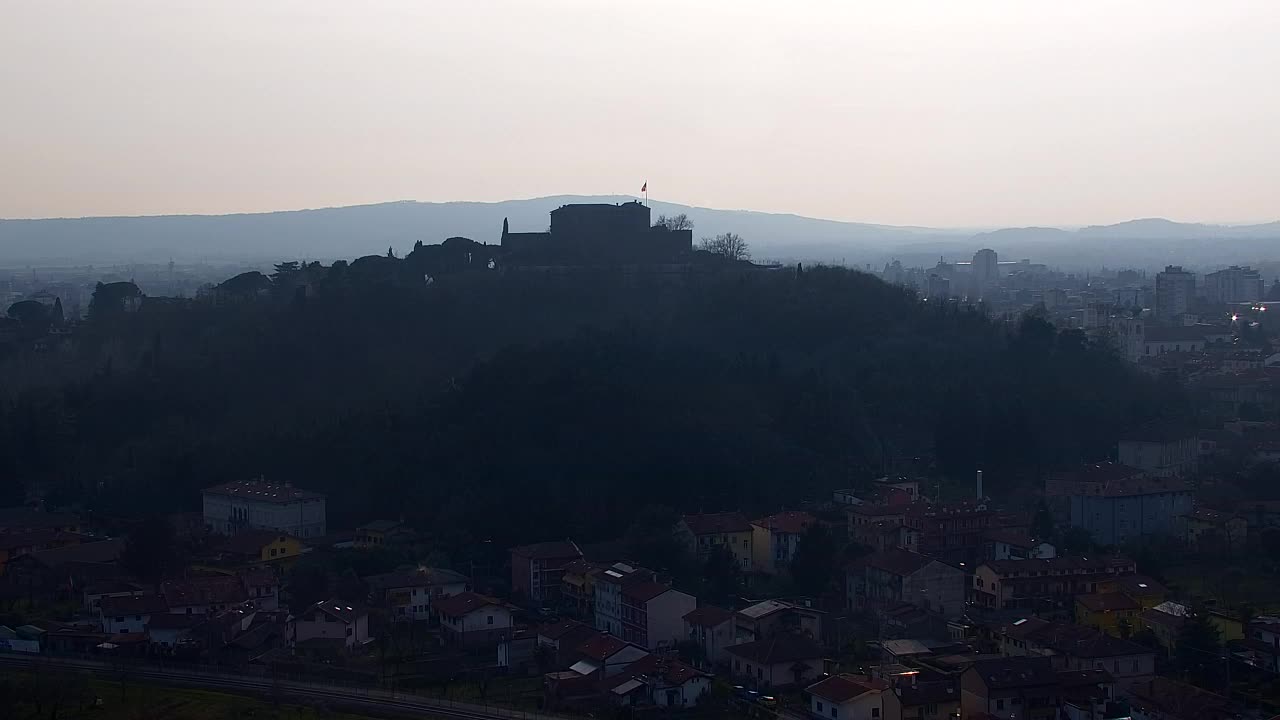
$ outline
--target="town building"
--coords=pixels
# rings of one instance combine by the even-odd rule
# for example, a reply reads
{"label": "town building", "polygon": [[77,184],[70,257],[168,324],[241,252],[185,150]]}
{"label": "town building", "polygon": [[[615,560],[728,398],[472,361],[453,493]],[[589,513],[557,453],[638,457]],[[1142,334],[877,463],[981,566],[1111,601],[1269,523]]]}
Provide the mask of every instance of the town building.
{"label": "town building", "polygon": [[737,644],[769,638],[776,634],[783,633],[799,634],[814,638],[822,638],[822,626],[825,612],[800,602],[790,602],[778,599],[772,599],[759,602],[738,611],[735,615],[735,627],[734,632]]}
{"label": "town building", "polygon": [[578,660],[578,650],[581,645],[601,634],[589,625],[572,619],[567,619],[544,625],[537,630],[536,643],[550,654],[551,667],[566,668]]}
{"label": "town building", "polygon": [[696,608],[697,600],[694,596],[674,589],[665,584],[651,580],[627,584],[622,588],[621,597],[622,608],[621,617],[622,639],[650,650],[672,649],[685,639],[683,617]]}
{"label": "town building", "polygon": [[232,575],[217,575],[211,576],[172,580],[162,583],[161,589],[168,606],[168,612],[175,614],[198,615],[208,615],[238,606],[250,599],[240,578]]}
{"label": "town building", "polygon": [[1194,433],[1182,432],[1168,428],[1148,428],[1131,434],[1121,439],[1118,444],[1119,463],[1137,468],[1154,477],[1182,477],[1195,471],[1200,452],[1199,442]]}
{"label": "town building", "polygon": [[605,632],[620,638],[624,638],[624,607],[623,590],[626,585],[656,582],[656,575],[653,571],[629,563],[619,562],[597,573],[595,578],[594,625],[599,632]]}
{"label": "town building", "polygon": [[1166,677],[1153,677],[1147,682],[1135,688],[1131,694],[1130,703],[1131,717],[1135,720],[1235,720],[1245,716],[1243,707],[1218,694]]}
{"label": "town building", "polygon": [[729,647],[726,652],[732,660],[732,675],[752,687],[760,689],[776,689],[803,686],[819,678],[827,669],[825,654],[816,641],[804,635],[782,632],[767,638]]}
{"label": "town building", "polygon": [[1193,326],[1160,326],[1147,324],[1140,342],[1140,358],[1160,356],[1170,353],[1194,353],[1203,351],[1210,342],[1204,330]]}
{"label": "town building", "polygon": [[416,533],[410,527],[399,521],[391,520],[375,520],[356,527],[353,540],[353,547],[360,549],[367,549],[408,543],[413,541],[416,537]]}
{"label": "town building", "polygon": [[752,522],[752,559],[756,571],[771,575],[788,572],[801,538],[817,520],[808,513],[796,511],[784,511]]}
{"label": "town building", "polygon": [[816,718],[830,718],[834,720],[860,720],[864,718],[887,718],[885,711],[885,701],[889,688],[888,683],[879,679],[842,673],[830,676],[805,688],[810,714]]}
{"label": "town building", "polygon": [[1196,296],[1196,282],[1195,275],[1179,266],[1170,265],[1156,275],[1155,284],[1156,304],[1155,317],[1162,322],[1173,324],[1180,320],[1181,316],[1187,313]]}
{"label": "town building", "polygon": [[248,602],[252,603],[258,609],[266,611],[276,611],[280,609],[280,580],[273,568],[261,566],[253,566],[237,572],[248,595]]}
{"label": "town building", "polygon": [[510,639],[513,633],[513,623],[511,611],[507,605],[498,600],[472,592],[463,592],[452,596],[438,599],[432,605],[440,621],[442,640],[449,645],[472,648],[479,647],[496,647],[499,642]]}
{"label": "town building", "polygon": [[1035,720],[1058,720],[1058,678],[1048,658],[1032,657],[1009,657],[976,661],[961,675],[961,704],[964,717],[986,717],[1004,720],[1022,719]]}
{"label": "town building", "polygon": [[1113,636],[1119,637],[1132,632],[1139,622],[1138,617],[1143,607],[1136,601],[1123,593],[1094,593],[1075,596],[1075,622],[1079,625],[1096,628]]}
{"label": "town building", "polygon": [[698,645],[704,666],[710,668],[721,666],[728,662],[727,648],[736,644],[735,612],[711,605],[703,605],[684,615],[684,636]]}
{"label": "town building", "polygon": [[1211,542],[1220,543],[1219,547],[1229,552],[1236,552],[1245,548],[1248,536],[1248,520],[1233,513],[1222,512],[1202,507],[1194,510],[1182,516],[1184,530],[1183,539],[1192,547],[1206,546]]}
{"label": "town building", "polygon": [[599,633],[577,647],[577,652],[580,659],[570,667],[571,671],[581,676],[600,680],[620,674],[633,663],[649,655],[646,650],[607,633]]}
{"label": "town building", "polygon": [[603,564],[595,563],[585,560],[574,560],[564,567],[561,579],[561,602],[563,607],[576,616],[590,619],[594,617],[595,589],[595,582],[597,575],[609,566]]}
{"label": "town building", "polygon": [[1256,303],[1264,298],[1264,284],[1259,271],[1248,266],[1232,266],[1227,268],[1206,274],[1204,278],[1204,296],[1208,301],[1216,303]]}
{"label": "town building", "polygon": [[325,495],[293,487],[290,483],[276,484],[259,479],[233,482],[206,489],[202,492],[204,522],[214,532],[226,535],[234,535],[247,530],[275,530],[304,540],[323,537],[327,533]]}
{"label": "town building", "polygon": [[921,679],[923,671],[916,668],[911,670],[903,670],[901,674],[891,677],[891,690],[883,695],[885,711],[882,715],[887,720],[958,720],[961,716],[961,698],[958,677],[931,676],[927,679]]}
{"label": "town building", "polygon": [[877,607],[882,608],[894,603],[905,602],[945,618],[956,617],[963,612],[966,599],[967,574],[962,570],[921,554],[897,549],[870,554],[848,571],[847,602],[849,608]]}
{"label": "town building", "polygon": [[244,530],[224,540],[217,548],[225,560],[248,564],[286,562],[300,557],[307,547],[298,537],[276,530]]}
{"label": "town building", "polygon": [[753,564],[752,551],[752,525],[741,512],[724,512],[682,516],[677,526],[677,534],[691,552],[695,553],[700,562],[705,563],[714,551],[723,548],[729,551],[738,566],[744,570],[750,570]]}
{"label": "town building", "polygon": [[86,586],[83,591],[83,609],[92,616],[97,616],[100,601],[104,598],[114,598],[147,595],[147,591],[143,585],[130,581],[115,579],[109,579]]}
{"label": "town building", "polygon": [[567,540],[537,543],[510,549],[512,580],[511,584],[513,592],[524,596],[535,602],[548,603],[560,601],[562,593],[562,581],[565,568],[571,563],[582,559],[582,552],[574,542]]}
{"label": "town building", "polygon": [[1036,540],[1023,533],[1002,528],[994,528],[986,531],[983,535],[985,560],[1050,559],[1057,556],[1056,547],[1050,543]]}
{"label": "town building", "polygon": [[466,576],[448,569],[420,567],[409,571],[400,571],[369,576],[363,578],[376,602],[385,605],[392,621],[429,621],[433,614],[433,602],[467,592],[470,580]]}
{"label": "town building", "polygon": [[1075,556],[1060,556],[1052,559],[1037,559],[992,561],[980,564],[974,572],[972,594],[974,604],[984,608],[1032,610],[1043,616],[1052,615],[1069,616],[1074,610],[1074,596],[1098,592],[1098,585],[1119,576],[1136,573],[1136,564],[1127,558],[1104,556],[1085,557]]}
{"label": "town building", "polygon": [[919,552],[955,566],[966,565],[971,566],[982,559],[984,545],[983,534],[992,526],[996,515],[983,504],[964,503],[938,504],[919,502],[912,504],[908,511],[905,524],[919,532]]}
{"label": "town building", "polygon": [[1045,657],[1050,659],[1054,669],[1060,671],[1106,670],[1122,690],[1149,679],[1155,671],[1155,652],[1149,648],[1108,634],[1096,628],[1072,623],[1057,623],[1034,617],[1026,617],[1011,623],[990,628],[991,637],[1003,655],[1011,657]]}
{"label": "town building", "polygon": [[98,618],[103,632],[112,635],[121,634],[144,633],[152,616],[169,612],[164,598],[158,595],[149,595],[102,597],[98,603]]}
{"label": "town building", "polygon": [[1194,499],[1190,486],[1184,481],[1174,478],[1147,478],[1110,481],[1090,492],[1072,494],[1068,496],[1070,511],[1070,525],[1084,529],[1099,545],[1120,545],[1138,538],[1156,535],[1176,535],[1179,529],[1180,518],[1192,510]]}
{"label": "town building", "polygon": [[712,676],[678,660],[657,655],[648,655],[630,664],[621,672],[607,679],[603,684],[602,689],[612,704],[622,707],[639,707],[664,708],[669,711],[695,707],[701,698],[711,692]]}
{"label": "town building", "polygon": [[289,619],[286,634],[289,646],[303,652],[328,655],[352,652],[369,642],[368,613],[364,609],[345,604],[335,599],[329,599],[315,603]]}
{"label": "town building", "polygon": [[1160,583],[1147,575],[1119,575],[1097,582],[1095,587],[1097,593],[1118,593],[1126,595],[1133,600],[1142,608],[1152,608],[1166,601],[1169,591]]}

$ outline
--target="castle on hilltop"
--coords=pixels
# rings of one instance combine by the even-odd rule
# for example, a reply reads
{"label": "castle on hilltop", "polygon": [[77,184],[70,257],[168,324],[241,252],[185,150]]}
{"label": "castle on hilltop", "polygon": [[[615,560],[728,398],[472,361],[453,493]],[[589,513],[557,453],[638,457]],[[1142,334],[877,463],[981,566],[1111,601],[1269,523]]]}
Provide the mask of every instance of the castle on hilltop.
{"label": "castle on hilltop", "polygon": [[509,263],[519,265],[596,265],[667,264],[685,262],[692,253],[692,231],[651,226],[649,206],[634,201],[619,204],[568,204],[551,211],[551,224],[548,232],[510,232],[508,221],[504,219],[500,244]]}

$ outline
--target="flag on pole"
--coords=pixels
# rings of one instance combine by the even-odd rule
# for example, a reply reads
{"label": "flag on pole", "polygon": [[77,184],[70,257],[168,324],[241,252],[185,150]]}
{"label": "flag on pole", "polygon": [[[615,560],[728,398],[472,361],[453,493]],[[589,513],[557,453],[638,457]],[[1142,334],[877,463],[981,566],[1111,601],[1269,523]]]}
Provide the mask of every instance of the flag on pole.
{"label": "flag on pole", "polygon": [[642,186],[641,192],[647,192],[647,182],[646,180]]}

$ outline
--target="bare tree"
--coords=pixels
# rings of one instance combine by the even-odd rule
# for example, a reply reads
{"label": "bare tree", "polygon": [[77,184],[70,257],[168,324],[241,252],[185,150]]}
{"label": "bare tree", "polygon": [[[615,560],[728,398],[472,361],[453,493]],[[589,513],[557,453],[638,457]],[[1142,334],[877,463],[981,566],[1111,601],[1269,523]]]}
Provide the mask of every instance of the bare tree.
{"label": "bare tree", "polygon": [[748,244],[741,236],[735,233],[726,233],[710,238],[702,238],[699,242],[698,249],[718,255],[733,261],[748,261],[751,256]]}
{"label": "bare tree", "polygon": [[693,222],[688,218],[687,214],[682,213],[674,216],[659,215],[653,227],[662,227],[668,230],[692,230],[694,226]]}

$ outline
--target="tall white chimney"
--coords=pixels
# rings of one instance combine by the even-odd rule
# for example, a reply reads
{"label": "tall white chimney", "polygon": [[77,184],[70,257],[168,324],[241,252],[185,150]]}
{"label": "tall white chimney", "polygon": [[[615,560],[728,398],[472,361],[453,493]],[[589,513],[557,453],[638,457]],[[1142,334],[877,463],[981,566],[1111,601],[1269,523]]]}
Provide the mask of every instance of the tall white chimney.
{"label": "tall white chimney", "polygon": [[976,473],[976,493],[977,501],[980,502],[984,499],[983,488],[983,471],[979,469]]}

